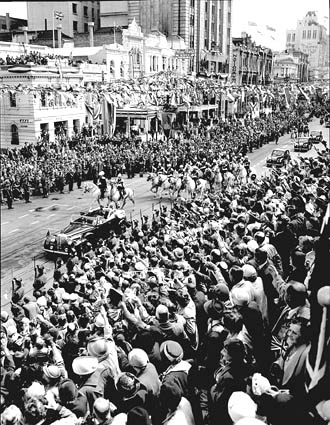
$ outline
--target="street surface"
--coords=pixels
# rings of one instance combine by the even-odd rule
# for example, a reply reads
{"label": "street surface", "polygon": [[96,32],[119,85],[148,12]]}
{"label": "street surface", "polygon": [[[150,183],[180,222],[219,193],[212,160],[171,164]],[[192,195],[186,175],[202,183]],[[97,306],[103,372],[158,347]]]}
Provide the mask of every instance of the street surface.
{"label": "street surface", "polygon": [[[12,278],[17,277],[23,279],[26,294],[32,293],[32,285],[34,277],[34,268],[36,264],[44,265],[46,274],[49,280],[53,279],[54,261],[46,257],[42,251],[43,241],[48,230],[59,230],[68,224],[72,215],[88,210],[93,199],[89,193],[84,194],[82,189],[78,190],[75,184],[74,192],[64,194],[54,193],[50,194],[48,198],[32,197],[32,203],[27,204],[22,201],[14,202],[14,210],[8,210],[6,206],[1,206],[1,308],[9,311],[10,305]],[[140,219],[140,215],[151,215],[153,208],[158,209],[160,201],[150,191],[151,183],[146,181],[146,175],[142,177],[136,177],[130,180],[124,178],[126,187],[134,188],[136,205],[134,211],[129,200],[125,208],[128,219]],[[288,135],[281,137],[277,146],[272,142],[249,154],[251,165],[256,171],[258,175],[266,174],[269,170],[265,165],[266,158],[271,152],[276,147],[290,150],[292,157],[295,158],[299,155],[308,157],[317,155],[315,148],[306,153],[293,153],[293,143]],[[329,142],[329,129],[319,125],[319,120],[314,119],[310,126],[310,130],[322,130],[324,139]],[[164,205],[170,205],[169,199],[165,198],[160,202]],[[318,150],[323,150],[323,144],[315,145]]]}

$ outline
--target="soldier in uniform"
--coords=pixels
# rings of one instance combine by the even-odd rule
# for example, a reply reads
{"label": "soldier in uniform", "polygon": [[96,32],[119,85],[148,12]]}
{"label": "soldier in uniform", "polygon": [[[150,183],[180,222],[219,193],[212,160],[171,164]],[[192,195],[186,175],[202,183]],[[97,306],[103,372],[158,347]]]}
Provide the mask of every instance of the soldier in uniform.
{"label": "soldier in uniform", "polygon": [[124,182],[123,182],[121,174],[118,174],[117,179],[117,187],[120,193],[122,199],[124,198],[125,194],[125,189]]}
{"label": "soldier in uniform", "polygon": [[25,201],[25,203],[30,203],[30,185],[29,178],[26,176],[23,180],[22,189],[23,187],[23,193]]}
{"label": "soldier in uniform", "polygon": [[13,204],[13,197],[12,188],[9,179],[6,179],[4,183],[4,195],[7,201],[8,209],[13,209],[12,202]]}
{"label": "soldier in uniform", "polygon": [[99,174],[99,183],[98,185],[100,189],[101,193],[101,199],[104,199],[105,194],[107,187],[107,182],[105,176],[105,174],[102,170]]}

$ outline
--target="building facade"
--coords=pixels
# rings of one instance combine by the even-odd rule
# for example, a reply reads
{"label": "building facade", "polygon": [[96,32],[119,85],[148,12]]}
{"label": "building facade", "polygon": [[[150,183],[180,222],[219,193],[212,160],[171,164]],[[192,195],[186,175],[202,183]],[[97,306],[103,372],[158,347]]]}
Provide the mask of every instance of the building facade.
{"label": "building facade", "polygon": [[[27,2],[27,10],[28,26],[31,31],[53,30],[53,21],[56,30],[57,25],[61,23],[63,33],[71,37],[73,37],[75,33],[81,33],[88,32],[88,22],[94,22],[95,31],[100,27],[100,10],[99,1],[65,1],[61,2],[53,1],[48,1],[46,2]],[[63,19],[53,19],[54,11],[63,14]]]}
{"label": "building facade", "polygon": [[8,32],[16,30],[27,25],[27,20],[18,18],[11,17],[9,13],[6,13],[6,16],[0,15],[0,32]]}
{"label": "building facade", "polygon": [[[61,74],[58,73],[56,67],[52,65],[46,67],[30,64],[23,66],[15,66],[0,70],[0,85],[10,88],[1,92],[0,101],[0,142],[1,148],[10,148],[22,145],[26,142],[34,144],[42,132],[48,132],[50,140],[54,139],[56,133],[60,131],[71,137],[74,128],[79,128],[86,122],[87,116],[84,98],[60,89],[67,84],[80,86],[83,79],[82,73],[77,69],[70,67],[63,68]],[[16,90],[19,84],[25,87],[21,90]],[[49,86],[57,88],[56,91],[48,88]]]}
{"label": "building facade", "polygon": [[231,55],[231,23],[232,25],[231,10],[232,4],[231,0],[227,1],[205,0],[200,2],[199,20],[200,28],[198,38],[198,49],[200,53],[199,71],[213,74],[228,73]]}
{"label": "building facade", "polygon": [[318,22],[318,18],[316,12],[310,10],[303,19],[298,21],[297,24],[296,29],[287,30],[286,37],[286,49],[293,49],[308,54],[309,68],[311,73],[314,74],[317,70],[328,66],[329,62],[329,37],[326,28]]}
{"label": "building facade", "polygon": [[233,38],[232,62],[231,65],[231,80],[235,85],[250,84],[268,84],[272,81],[273,69],[273,54],[270,49],[256,45],[256,43],[252,41],[251,37],[245,33],[242,33],[242,37],[238,38]]}

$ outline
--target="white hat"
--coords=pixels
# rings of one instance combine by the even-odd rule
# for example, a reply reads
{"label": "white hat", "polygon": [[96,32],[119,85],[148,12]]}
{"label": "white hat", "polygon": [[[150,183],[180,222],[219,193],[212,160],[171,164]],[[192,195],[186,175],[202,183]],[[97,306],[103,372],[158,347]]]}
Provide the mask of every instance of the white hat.
{"label": "white hat", "polygon": [[254,253],[256,249],[257,249],[259,245],[258,244],[255,240],[251,240],[249,241],[248,241],[247,245],[247,249],[252,253]]}
{"label": "white hat", "polygon": [[73,372],[77,375],[81,375],[82,376],[91,374],[97,370],[98,366],[98,360],[96,357],[88,356],[82,356],[74,359],[72,363],[72,368]]}
{"label": "white hat", "polygon": [[25,391],[26,396],[31,398],[44,396],[46,391],[44,385],[43,385],[38,382],[33,382],[30,387],[27,388],[26,393]]}
{"label": "white hat", "polygon": [[243,418],[255,418],[257,409],[257,406],[248,394],[241,391],[236,391],[238,392],[233,392],[228,401],[228,411],[229,415],[234,423],[238,421]]}
{"label": "white hat", "polygon": [[249,264],[244,264],[242,267],[243,273],[243,277],[246,278],[250,277],[251,276],[256,274],[256,270],[255,267]]}
{"label": "white hat", "polygon": [[143,368],[148,364],[149,360],[147,353],[143,350],[139,348],[133,348],[128,355],[128,359],[130,366],[139,368]]}
{"label": "white hat", "polygon": [[252,301],[250,291],[243,287],[237,287],[232,289],[230,294],[232,303],[236,305],[240,306],[248,304]]}
{"label": "white hat", "polygon": [[102,170],[99,174],[99,176],[104,176],[105,174]]}
{"label": "white hat", "polygon": [[103,316],[100,314],[99,313],[96,317],[95,322],[95,326],[97,327],[101,327],[102,329],[105,325],[105,322]]}

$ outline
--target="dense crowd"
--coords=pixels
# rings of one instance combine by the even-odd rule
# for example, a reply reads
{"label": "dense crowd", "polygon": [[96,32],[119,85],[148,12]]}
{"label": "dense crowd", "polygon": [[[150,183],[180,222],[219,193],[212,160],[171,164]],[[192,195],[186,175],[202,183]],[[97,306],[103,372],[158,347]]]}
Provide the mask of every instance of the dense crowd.
{"label": "dense crowd", "polygon": [[[10,313],[1,312],[1,424],[6,425],[88,424],[117,425],[206,425],[301,424],[326,425],[330,419],[329,317],[321,323],[322,307],[329,305],[329,286],[324,287],[317,304],[315,288],[321,288],[320,271],[329,255],[328,225],[322,226],[329,199],[330,170],[329,151],[325,149],[315,158],[301,158],[267,177],[258,177],[252,172],[246,183],[234,185],[217,193],[208,192],[202,200],[178,198],[171,209],[163,207],[150,218],[130,221],[123,219],[117,228],[96,241],[73,245],[65,261],[57,258],[52,283],[47,282],[43,267],[37,267],[33,295],[26,295],[22,280],[14,279]],[[306,124],[303,116],[292,111],[243,122],[238,120],[216,123],[212,128],[188,126],[174,137],[168,137],[162,142],[88,137],[80,134],[72,139],[60,138],[54,142],[40,142],[35,146],[27,145],[1,157],[2,178],[22,185],[21,181],[63,178],[69,173],[80,172],[79,180],[96,177],[102,168],[108,178],[130,168],[127,164],[132,162],[134,170],[177,169],[188,163],[200,167],[201,163],[225,158],[232,164],[242,154]],[[312,391],[308,391],[311,365],[309,355],[316,347],[323,352],[322,365]],[[325,331],[323,344],[314,340]]]}
{"label": "dense crowd", "polygon": [[16,56],[12,56],[6,55],[6,59],[0,58],[0,65],[22,65],[26,64],[31,63],[38,65],[47,65],[49,59],[55,59],[59,57],[53,54],[48,54],[46,55],[36,51],[31,51],[31,52],[24,54]]}
{"label": "dense crowd", "polygon": [[[164,134],[161,130],[157,135],[153,131],[148,139],[142,139],[132,134],[133,138],[127,138],[119,134],[111,138],[107,136],[91,136],[91,129],[85,127],[70,138],[62,134],[57,135],[54,141],[50,141],[46,133],[35,145],[25,144],[21,149],[13,149],[1,154],[1,203],[7,199],[8,207],[12,208],[12,200],[24,198],[26,202],[30,202],[30,195],[42,195],[46,198],[50,192],[58,191],[62,193],[66,184],[71,192],[74,182],[80,188],[83,181],[91,179],[96,183],[100,171],[104,171],[108,179],[124,173],[130,178],[139,173],[170,169],[176,170],[190,162],[197,162],[207,155],[211,161],[218,159],[223,154],[230,161],[239,154],[244,155],[272,141],[277,142],[281,135],[295,133],[300,135],[307,129],[310,112],[305,116],[297,110],[279,111],[253,119],[249,117],[242,119],[229,118],[224,121],[213,120],[210,126],[210,120],[203,120],[183,125]],[[161,144],[158,140],[165,140]]]}

